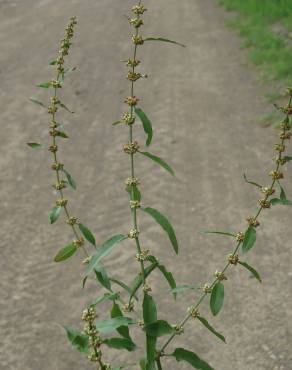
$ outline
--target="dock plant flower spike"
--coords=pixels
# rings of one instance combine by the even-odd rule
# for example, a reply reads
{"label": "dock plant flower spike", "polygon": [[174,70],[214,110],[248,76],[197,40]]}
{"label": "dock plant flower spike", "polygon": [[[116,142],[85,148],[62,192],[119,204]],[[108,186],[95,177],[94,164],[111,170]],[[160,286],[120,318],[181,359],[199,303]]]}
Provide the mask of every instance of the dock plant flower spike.
{"label": "dock plant flower spike", "polygon": [[[51,167],[56,181],[52,186],[58,196],[53,207],[49,213],[49,220],[53,225],[63,213],[66,224],[72,229],[72,239],[68,244],[57,251],[54,260],[61,263],[77,254],[84,266],[83,289],[89,277],[93,276],[103,292],[85,307],[80,320],[84,325],[79,329],[64,325],[65,331],[73,347],[84,355],[96,370],[118,370],[123,369],[160,370],[165,368],[165,358],[172,359],[178,362],[176,368],[180,367],[180,362],[185,362],[192,368],[204,370],[215,369],[190,349],[179,347],[169,351],[169,345],[179,336],[184,337],[187,324],[194,321],[203,326],[224,343],[226,339],[206,320],[200,304],[208,298],[212,315],[217,316],[223,307],[225,292],[225,285],[229,278],[229,268],[245,268],[261,283],[261,278],[258,272],[246,262],[244,255],[254,247],[263,214],[276,205],[292,205],[292,201],[287,198],[282,182],[284,176],[282,168],[292,157],[286,154],[288,143],[291,137],[292,89],[288,89],[289,101],[286,107],[277,107],[283,114],[278,141],[274,146],[274,167],[267,172],[270,177],[269,183],[261,184],[251,181],[244,174],[244,180],[256,188],[259,194],[256,214],[246,215],[245,225],[241,231],[229,232],[213,230],[205,233],[226,235],[233,242],[224,264],[215,271],[211,279],[201,285],[199,298],[187,305],[185,316],[179,322],[170,323],[165,319],[158,318],[158,314],[152,287],[148,278],[155,269],[166,279],[174,300],[182,290],[195,289],[194,286],[177,285],[173,274],[153,254],[144,242],[145,237],[141,231],[138,215],[142,212],[150,216],[165,232],[171,248],[171,253],[178,254],[179,246],[174,229],[167,217],[155,208],[144,205],[140,188],[142,180],[136,166],[136,156],[142,156],[167,171],[171,175],[175,175],[172,167],[163,159],[142,148],[151,146],[153,132],[151,120],[142,108],[142,99],[136,90],[142,79],[146,77],[141,71],[143,64],[138,57],[139,49],[152,41],[164,42],[184,46],[177,42],[161,37],[145,37],[142,31],[147,8],[139,1],[132,9],[128,19],[132,32],[130,42],[132,46],[132,53],[125,63],[125,77],[129,84],[129,93],[123,99],[125,110],[120,119],[112,125],[122,125],[127,131],[126,141],[121,147],[121,152],[129,158],[129,171],[124,182],[125,189],[128,194],[128,207],[133,221],[124,232],[112,236],[100,245],[96,247],[96,240],[89,228],[80,222],[78,218],[70,213],[66,188],[76,189],[76,183],[64,164],[60,160],[59,151],[62,141],[69,139],[60,122],[62,110],[66,115],[74,113],[61,100],[59,91],[64,88],[65,77],[76,68],[67,68],[65,64],[71,45],[77,18],[73,16],[66,28],[65,35],[61,41],[58,56],[49,63],[55,71],[51,80],[37,86],[50,92],[49,103],[45,104],[34,98],[29,99],[46,110],[48,117],[48,149],[52,160]],[[130,284],[119,280],[108,272],[102,260],[123,243],[132,250],[132,262],[136,264],[136,276]],[[107,348],[119,351],[123,350],[140,353],[143,348],[142,358],[135,360],[137,356],[130,354],[128,362],[113,364],[107,353]],[[139,332],[143,338],[144,347],[135,343],[132,337],[132,328]],[[145,136],[145,143],[135,140],[136,129],[140,128],[141,122]],[[35,142],[27,144],[36,151],[44,146]],[[110,304],[111,308],[108,314],[102,309],[97,308],[104,304]],[[167,315],[167,312],[162,312],[159,316]]]}

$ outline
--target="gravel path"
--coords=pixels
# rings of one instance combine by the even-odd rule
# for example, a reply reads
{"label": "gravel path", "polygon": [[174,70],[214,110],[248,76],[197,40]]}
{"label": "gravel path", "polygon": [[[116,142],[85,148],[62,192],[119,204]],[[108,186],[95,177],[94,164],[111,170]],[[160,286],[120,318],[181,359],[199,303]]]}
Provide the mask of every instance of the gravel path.
{"label": "gravel path", "polygon": [[[129,0],[66,0],[1,0],[0,5],[0,101],[1,237],[0,368],[4,370],[76,370],[94,368],[70,348],[58,324],[80,325],[79,315],[87,302],[100,293],[91,281],[84,292],[81,287],[82,266],[78,257],[59,265],[51,261],[57,250],[68,242],[72,236],[61,222],[51,227],[48,223],[48,210],[52,207],[55,197],[50,186],[54,178],[49,170],[49,155],[47,151],[34,152],[25,146],[28,141],[40,141],[48,144],[46,115],[26,99],[39,92],[33,86],[50,78],[49,60],[55,57],[58,41],[69,16],[78,15],[77,36],[69,61],[79,69],[68,79],[64,98],[76,112],[73,116],[63,113],[63,122],[71,141],[63,143],[60,155],[78,182],[78,191],[70,194],[72,212],[93,230],[99,244],[113,234],[129,231],[130,218],[123,181],[129,174],[128,158],[121,152],[122,144],[127,141],[127,129],[110,125],[122,114],[124,97],[129,94],[120,60],[130,56],[129,29],[124,17],[133,2]],[[172,38],[187,44],[187,49],[154,43],[141,48],[142,68],[150,77],[137,85],[137,95],[142,99],[141,104],[152,120],[155,131],[152,152],[162,156],[175,168],[177,176],[174,180],[143,157],[137,160],[138,175],[141,179],[145,205],[152,206],[167,214],[175,228],[180,245],[180,260],[175,257],[165,236],[149,218],[141,216],[142,241],[173,271],[179,283],[201,283],[208,280],[216,269],[220,269],[230,249],[230,241],[224,237],[206,236],[201,231],[214,228],[235,231],[245,228],[245,218],[254,212],[258,196],[255,190],[243,182],[242,175],[246,171],[251,178],[266,184],[268,171],[272,168],[272,147],[276,139],[274,129],[264,129],[255,123],[255,119],[267,110],[255,73],[239,46],[239,41],[224,26],[225,14],[210,0],[146,0],[149,11],[145,16],[145,34]],[[262,274],[263,284],[259,284],[240,268],[230,271],[224,310],[217,319],[212,318],[207,307],[200,309],[226,337],[229,344],[225,345],[193,322],[176,343],[198,353],[218,370],[292,370],[292,325],[291,292],[292,264],[291,245],[292,235],[291,222],[292,210],[280,206],[264,213],[256,247],[246,258]],[[175,304],[171,300],[165,282],[160,279],[153,286],[160,308],[166,310],[168,321],[177,322],[197,293],[184,294]],[[106,264],[113,275],[128,281],[138,272],[133,259],[136,251],[131,243],[124,243]],[[190,367],[167,360],[168,370],[184,370]],[[285,182],[292,198],[290,166]],[[111,354],[116,361],[125,359],[125,354],[115,352]],[[45,91],[38,96],[46,100]]]}

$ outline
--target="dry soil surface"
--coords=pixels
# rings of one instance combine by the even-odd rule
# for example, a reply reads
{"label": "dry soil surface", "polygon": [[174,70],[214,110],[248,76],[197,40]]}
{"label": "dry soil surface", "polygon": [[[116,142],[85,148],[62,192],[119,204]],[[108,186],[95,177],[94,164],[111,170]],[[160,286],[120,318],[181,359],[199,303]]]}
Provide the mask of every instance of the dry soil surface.
{"label": "dry soil surface", "polygon": [[[68,191],[71,212],[94,231],[98,243],[117,233],[127,233],[131,220],[123,181],[129,174],[129,159],[120,149],[127,140],[127,128],[110,126],[125,110],[123,102],[130,89],[125,79],[126,68],[119,62],[131,55],[130,30],[125,17],[134,2],[129,0],[0,0],[0,8],[1,144],[0,148],[1,188],[1,269],[0,370],[71,370],[95,368],[71,348],[58,324],[81,325],[80,316],[83,307],[102,291],[91,280],[84,291],[81,286],[83,270],[81,253],[62,265],[52,262],[56,251],[71,240],[72,235],[62,222],[52,226],[48,224],[48,212],[54,204],[55,195],[52,190],[53,174],[49,169],[50,157],[48,150],[32,151],[25,143],[34,141],[49,144],[47,129],[49,116],[43,110],[28,101],[29,96],[38,96],[44,100],[48,98],[46,92],[38,90],[35,85],[48,79],[53,75],[48,63],[56,55],[58,41],[69,16],[78,15],[79,22],[70,60],[71,65],[79,68],[68,78],[63,98],[76,112],[73,116],[64,111],[61,119],[71,140],[61,142],[60,157],[78,182],[78,192]],[[179,283],[199,284],[210,280],[215,270],[222,268],[233,244],[231,240],[222,236],[207,236],[201,232],[207,229],[238,231],[246,226],[245,218],[256,211],[258,195],[256,189],[244,183],[242,173],[261,183],[268,184],[276,135],[273,128],[262,128],[254,122],[267,108],[256,73],[239,47],[241,42],[225,27],[225,13],[212,0],[146,0],[149,10],[145,15],[145,35],[168,37],[186,43],[185,49],[168,44],[149,43],[140,50],[141,70],[149,75],[148,79],[137,83],[137,94],[141,99],[141,105],[151,118],[154,128],[153,152],[168,160],[177,173],[175,179],[145,158],[137,158],[137,172],[142,184],[143,204],[154,207],[167,214],[175,227],[180,247],[179,258],[175,256],[165,235],[147,215],[139,215],[142,242],[172,270]],[[292,232],[291,223],[292,209],[278,206],[262,215],[256,248],[245,258],[260,271],[263,281],[261,285],[241,268],[234,268],[228,272],[224,309],[216,319],[210,316],[207,302],[200,310],[227,339],[226,346],[197,323],[191,323],[176,343],[196,352],[218,370],[292,370],[292,315],[291,296],[292,261],[291,248]],[[160,316],[175,324],[183,317],[187,308],[199,294],[195,291],[180,296],[176,303],[172,301],[166,284],[156,272],[150,282],[159,307],[165,313]],[[125,242],[105,262],[112,275],[128,282],[138,273],[133,242]],[[163,365],[169,369],[189,369],[189,365],[166,359]],[[107,353],[116,363],[126,360],[127,354],[118,351]],[[287,192],[292,196],[291,167],[285,170]],[[141,142],[144,137],[139,123],[134,131]],[[138,354],[131,354],[131,363]]]}

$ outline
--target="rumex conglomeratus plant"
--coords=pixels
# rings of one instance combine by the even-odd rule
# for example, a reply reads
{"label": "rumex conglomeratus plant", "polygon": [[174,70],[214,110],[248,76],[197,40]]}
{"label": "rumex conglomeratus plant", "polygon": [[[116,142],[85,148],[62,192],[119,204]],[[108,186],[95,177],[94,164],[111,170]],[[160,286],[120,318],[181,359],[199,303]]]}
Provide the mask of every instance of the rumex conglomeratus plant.
{"label": "rumex conglomeratus plant", "polygon": [[[262,281],[258,272],[240,257],[254,246],[262,212],[277,204],[291,205],[292,201],[288,200],[281,182],[283,178],[282,166],[292,160],[292,156],[285,155],[286,143],[291,137],[290,117],[292,113],[292,89],[288,89],[289,101],[287,107],[277,107],[285,116],[280,125],[279,141],[275,146],[275,168],[269,174],[272,180],[267,187],[249,180],[244,174],[245,181],[259,189],[262,198],[258,201],[258,208],[254,215],[247,217],[247,225],[244,231],[236,233],[220,231],[207,231],[207,233],[223,234],[233,239],[235,245],[227,257],[223,268],[215,272],[213,279],[200,287],[201,292],[197,301],[188,306],[185,317],[178,323],[170,325],[166,319],[159,319],[156,304],[148,278],[154,270],[159,270],[170,286],[170,290],[174,298],[182,291],[191,287],[177,285],[173,275],[149,250],[144,248],[141,240],[138,216],[140,212],[144,212],[153,218],[165,231],[176,254],[179,250],[175,232],[168,219],[157,210],[151,207],[143,207],[140,182],[135,164],[135,155],[141,155],[151,160],[174,176],[174,171],[163,159],[142,149],[134,137],[134,129],[140,120],[147,138],[146,147],[150,146],[153,134],[151,121],[141,107],[135,89],[137,82],[146,77],[137,70],[141,63],[138,57],[138,51],[146,42],[159,41],[183,45],[161,37],[143,37],[140,32],[146,9],[140,2],[132,8],[132,15],[128,19],[134,32],[132,38],[133,52],[131,57],[125,61],[128,71],[126,76],[130,86],[130,95],[124,99],[128,109],[114,125],[124,126],[128,131],[128,141],[123,147],[124,153],[129,156],[129,176],[125,182],[129,198],[129,207],[132,217],[132,224],[126,233],[112,236],[100,246],[96,246],[96,242],[92,232],[75,217],[70,214],[68,206],[68,199],[63,196],[68,185],[76,189],[76,183],[63,163],[59,162],[57,140],[67,138],[67,134],[63,131],[57,115],[60,109],[69,110],[61,100],[58,93],[64,85],[65,75],[73,69],[65,68],[65,60],[71,45],[76,18],[71,18],[57,58],[49,63],[56,68],[55,76],[51,81],[40,84],[39,87],[52,90],[49,107],[35,99],[30,99],[35,103],[46,108],[50,117],[49,132],[51,139],[49,150],[52,154],[52,169],[55,174],[56,182],[53,186],[59,196],[49,215],[51,223],[56,222],[62,212],[74,235],[74,240],[59,251],[55,257],[56,262],[64,261],[75,255],[80,248],[85,256],[83,262],[86,267],[83,282],[83,287],[91,274],[106,292],[98,297],[86,307],[82,314],[84,327],[82,331],[69,327],[64,327],[70,341],[75,348],[85,354],[96,370],[139,368],[143,370],[163,370],[164,358],[172,358],[179,362],[185,362],[195,369],[212,370],[213,368],[192,351],[182,348],[176,348],[171,352],[167,352],[170,343],[174,342],[176,337],[183,334],[187,323],[192,319],[196,320],[223,342],[225,338],[206,319],[198,309],[205,299],[209,298],[211,312],[215,317],[221,311],[224,300],[225,283],[230,266],[240,266],[248,270],[257,280]],[[131,242],[135,247],[133,251],[139,268],[136,276],[129,285],[109,275],[101,260],[122,243],[127,241]],[[137,347],[132,338],[131,328],[138,328],[144,336],[145,349],[143,357],[136,363],[131,362],[115,365],[108,362],[105,347],[117,350],[135,351]],[[97,320],[97,306],[111,302],[109,317]],[[41,148],[42,144],[31,143],[27,144],[35,149]],[[122,289],[123,294],[115,289],[115,285]],[[279,197],[273,196],[279,191]],[[166,340],[158,339],[167,336]]]}

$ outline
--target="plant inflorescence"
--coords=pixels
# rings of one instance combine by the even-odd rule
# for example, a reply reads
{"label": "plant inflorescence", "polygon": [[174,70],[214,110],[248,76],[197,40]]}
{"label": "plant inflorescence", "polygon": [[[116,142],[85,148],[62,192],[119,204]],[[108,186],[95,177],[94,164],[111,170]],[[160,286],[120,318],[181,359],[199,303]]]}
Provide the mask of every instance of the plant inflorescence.
{"label": "plant inflorescence", "polygon": [[[166,233],[175,254],[179,252],[178,242],[172,225],[162,213],[151,207],[143,207],[139,175],[134,157],[141,155],[151,160],[174,176],[174,171],[163,159],[143,149],[136,139],[134,129],[141,120],[146,137],[146,147],[150,146],[153,134],[151,121],[140,105],[140,100],[136,95],[136,83],[145,77],[139,70],[141,62],[138,58],[138,50],[145,42],[158,41],[183,45],[171,40],[160,37],[143,37],[140,32],[144,22],[144,14],[147,10],[141,1],[131,9],[133,13],[128,19],[134,32],[131,39],[133,50],[131,57],[125,61],[127,72],[126,77],[130,85],[129,94],[124,101],[128,109],[114,125],[122,125],[128,129],[128,141],[123,147],[123,152],[129,156],[129,176],[125,181],[125,187],[129,197],[129,210],[132,216],[132,224],[126,233],[112,236],[100,246],[96,246],[96,240],[90,229],[69,213],[68,200],[64,195],[67,185],[76,188],[76,183],[64,165],[59,161],[57,141],[68,137],[58,120],[59,109],[70,111],[61,100],[58,91],[63,88],[66,74],[73,70],[65,67],[65,60],[71,45],[76,18],[72,17],[66,29],[65,36],[61,43],[58,57],[49,63],[55,68],[55,75],[53,79],[38,86],[53,92],[48,106],[33,98],[33,102],[46,108],[50,118],[49,127],[49,134],[51,138],[49,149],[52,155],[52,169],[55,174],[56,182],[53,186],[59,196],[49,215],[51,223],[56,222],[63,211],[66,222],[72,229],[74,240],[59,251],[55,257],[56,262],[64,261],[75,255],[79,249],[83,249],[85,270],[83,282],[83,288],[89,276],[93,275],[106,292],[98,297],[85,308],[82,314],[83,330],[64,326],[70,341],[75,348],[86,355],[98,370],[137,368],[144,370],[162,370],[164,357],[171,357],[178,362],[183,361],[195,369],[210,370],[214,369],[192,351],[179,347],[168,353],[168,348],[178,335],[183,335],[186,324],[193,318],[225,343],[225,337],[211,325],[199,310],[201,303],[209,297],[211,313],[215,316],[221,311],[224,302],[225,286],[229,269],[233,266],[240,266],[248,270],[260,282],[260,274],[242,258],[242,254],[246,253],[254,246],[262,212],[277,204],[288,205],[292,204],[287,198],[281,182],[283,178],[282,166],[292,160],[291,156],[285,155],[286,143],[291,138],[292,89],[288,90],[290,98],[287,106],[278,108],[285,116],[280,126],[279,140],[275,145],[275,168],[269,172],[271,179],[270,184],[264,186],[250,180],[244,175],[245,181],[258,188],[261,195],[256,213],[247,217],[245,229],[241,232],[207,231],[207,233],[222,234],[231,238],[235,243],[222,269],[215,272],[213,279],[200,286],[201,296],[186,309],[186,315],[179,323],[171,324],[165,319],[159,319],[154,296],[148,278],[154,270],[159,270],[169,285],[174,298],[183,290],[194,287],[177,285],[173,275],[153,254],[150,250],[144,248],[140,238],[139,212],[144,212],[153,218]],[[102,262],[103,258],[107,256],[124,241],[130,241],[135,247],[135,252],[138,269],[136,276],[129,285],[109,275]],[[139,328],[144,336],[145,349],[144,354],[137,364],[132,361],[126,364],[112,365],[107,358],[105,351],[106,347],[118,350],[136,351],[137,347],[131,336],[131,328]],[[112,302],[108,318],[97,319],[97,306],[105,302]],[[31,143],[27,144],[35,149],[41,148],[42,144]],[[115,286],[123,290],[124,294],[116,290]],[[160,342],[159,338],[167,336],[166,340]],[[274,197],[278,191],[280,197]],[[86,246],[86,241],[92,246]]]}

